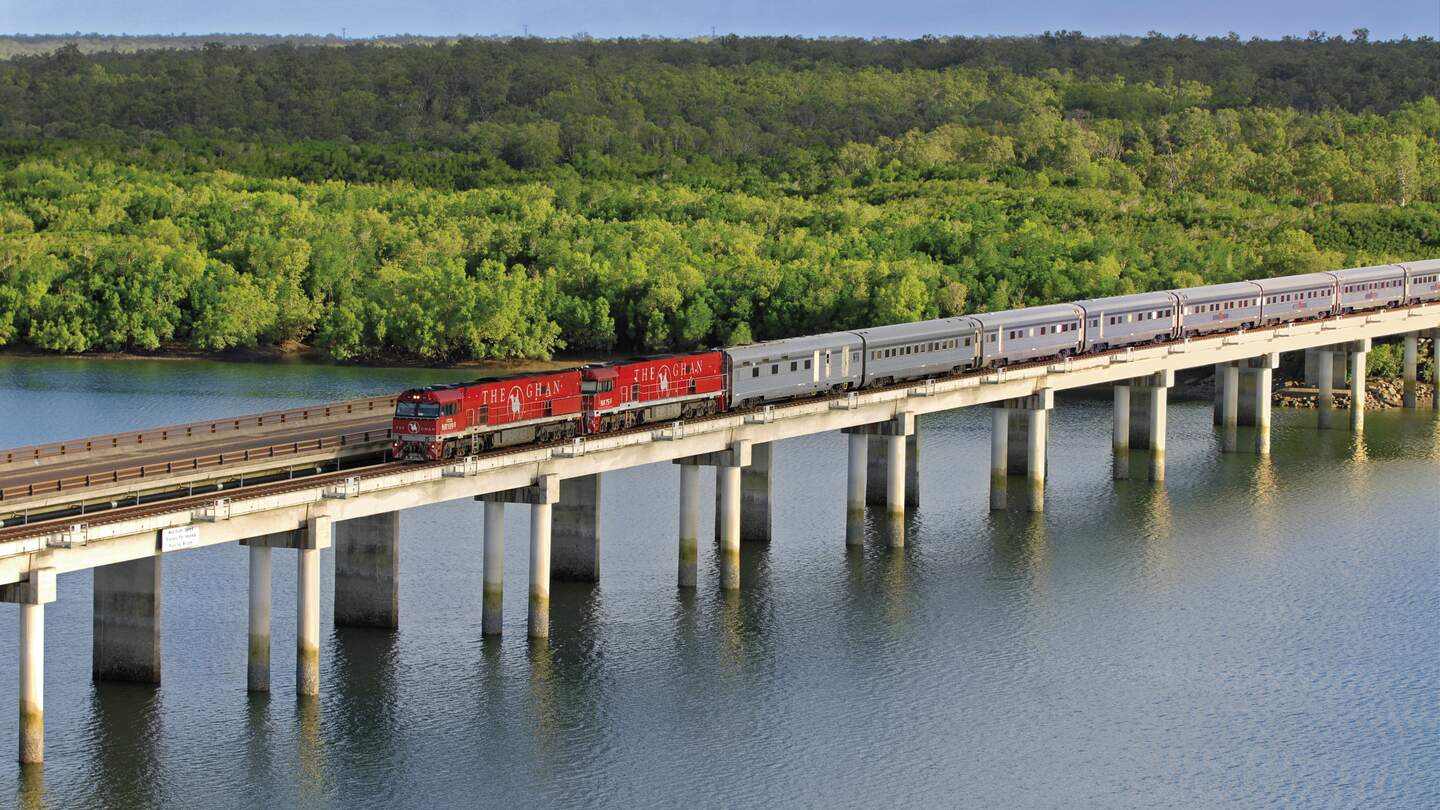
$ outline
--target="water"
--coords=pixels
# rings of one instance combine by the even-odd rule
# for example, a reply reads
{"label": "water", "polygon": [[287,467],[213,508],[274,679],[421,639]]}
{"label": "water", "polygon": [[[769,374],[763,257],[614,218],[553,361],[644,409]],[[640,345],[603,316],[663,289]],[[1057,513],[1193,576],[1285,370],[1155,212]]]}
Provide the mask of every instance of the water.
{"label": "water", "polygon": [[[245,694],[246,556],[238,546],[179,553],[166,559],[163,607],[164,684],[158,689],[90,683],[90,575],[66,574],[46,615],[47,761],[42,775],[11,765],[0,805],[75,807],[801,806],[1186,807],[1354,806],[1421,807],[1440,805],[1440,566],[1440,424],[1428,414],[1370,413],[1362,441],[1346,430],[1315,432],[1313,412],[1276,410],[1272,459],[1220,452],[1207,403],[1171,403],[1167,484],[1109,481],[1109,402],[1065,399],[1051,418],[1051,474],[1044,517],[987,511],[989,414],[976,409],[923,419],[921,503],[904,550],[844,548],[845,440],[834,434],[789,441],[776,447],[774,543],[744,547],[740,596],[720,594],[713,545],[701,542],[701,587],[691,594],[675,589],[677,471],[669,464],[606,475],[601,585],[553,587],[551,641],[535,646],[524,639],[527,512],[512,506],[507,517],[506,635],[499,643],[480,640],[480,505],[461,501],[404,513],[400,632],[332,630],[330,562],[322,563],[322,701],[309,711],[293,699],[294,570],[287,552],[276,552],[272,695]],[[470,373],[293,366],[18,359],[0,361],[1,446],[378,393]],[[15,705],[14,618],[0,632],[0,705]],[[14,745],[15,713],[0,710],[0,745]]]}

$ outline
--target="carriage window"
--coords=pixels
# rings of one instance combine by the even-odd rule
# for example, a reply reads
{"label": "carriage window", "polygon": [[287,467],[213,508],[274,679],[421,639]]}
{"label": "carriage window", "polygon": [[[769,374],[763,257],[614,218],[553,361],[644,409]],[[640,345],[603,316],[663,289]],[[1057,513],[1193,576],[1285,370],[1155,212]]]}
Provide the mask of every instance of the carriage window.
{"label": "carriage window", "polygon": [[798,361],[791,361],[790,366],[790,372],[794,372],[798,370]]}
{"label": "carriage window", "polygon": [[772,364],[771,366],[770,373],[773,375],[779,373],[779,364]]}
{"label": "carriage window", "polygon": [[968,347],[969,346],[971,345],[971,338],[968,337],[964,339],[964,345]]}
{"label": "carriage window", "polygon": [[[808,370],[812,368],[812,360],[807,358],[804,362],[804,369]],[[854,353],[854,359],[857,360],[859,359],[859,352]]]}
{"label": "carriage window", "polygon": [[758,377],[760,371],[759,366],[752,368],[752,377]]}

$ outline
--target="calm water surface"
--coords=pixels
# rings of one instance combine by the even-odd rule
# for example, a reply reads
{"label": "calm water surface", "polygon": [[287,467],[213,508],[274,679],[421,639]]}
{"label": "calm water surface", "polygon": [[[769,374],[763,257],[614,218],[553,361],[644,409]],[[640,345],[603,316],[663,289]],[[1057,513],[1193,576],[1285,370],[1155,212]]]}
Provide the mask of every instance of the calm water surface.
{"label": "calm water surface", "polygon": [[[163,687],[91,684],[91,576],[67,574],[46,614],[47,763],[39,774],[11,764],[0,807],[836,806],[1121,807],[1440,806],[1440,424],[1428,414],[1371,413],[1364,436],[1313,430],[1314,412],[1276,411],[1272,459],[1221,454],[1207,403],[1171,403],[1167,484],[1110,481],[1108,401],[1066,399],[1052,417],[1048,510],[1043,517],[987,511],[989,414],[979,410],[928,417],[922,422],[922,501],[904,550],[844,548],[845,441],[837,434],[787,441],[776,448],[774,543],[743,548],[743,589],[737,598],[720,594],[713,545],[701,543],[701,587],[691,594],[675,589],[677,471],[665,464],[606,475],[601,585],[555,585],[552,640],[537,646],[524,639],[527,512],[508,511],[506,637],[497,643],[480,639],[480,505],[463,500],[404,513],[400,629],[396,634],[331,628],[329,562],[322,564],[322,700],[308,711],[293,699],[294,568],[286,551],[276,553],[272,695],[246,695],[246,555],[238,545],[175,554],[164,561]],[[286,365],[0,359],[1,446],[374,394],[471,373]],[[15,706],[15,608],[0,629],[0,705]],[[0,710],[0,751],[14,751],[15,713]]]}

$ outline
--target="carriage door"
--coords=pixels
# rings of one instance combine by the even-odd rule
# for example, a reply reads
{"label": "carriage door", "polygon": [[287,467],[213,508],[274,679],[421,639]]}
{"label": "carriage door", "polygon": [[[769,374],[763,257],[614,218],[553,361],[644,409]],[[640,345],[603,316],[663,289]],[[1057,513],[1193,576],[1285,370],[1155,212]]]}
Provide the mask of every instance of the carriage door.
{"label": "carriage door", "polygon": [[820,379],[820,350],[815,350],[813,354],[812,363],[812,382],[818,383]]}
{"label": "carriage door", "polygon": [[841,374],[842,378],[848,378],[850,375],[850,351],[848,346],[842,347],[841,364]]}
{"label": "carriage door", "polygon": [[828,380],[831,376],[831,350],[826,350],[824,359],[825,373],[824,377]]}

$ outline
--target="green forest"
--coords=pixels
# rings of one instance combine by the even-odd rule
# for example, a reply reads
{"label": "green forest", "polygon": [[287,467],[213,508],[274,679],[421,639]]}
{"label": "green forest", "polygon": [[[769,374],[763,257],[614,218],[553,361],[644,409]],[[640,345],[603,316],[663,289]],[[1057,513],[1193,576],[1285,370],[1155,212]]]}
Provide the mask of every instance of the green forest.
{"label": "green forest", "polygon": [[232,45],[217,41],[196,48],[90,51],[73,44],[0,61],[0,344],[61,352],[199,350],[306,345],[345,361],[404,357],[428,362],[549,357],[555,353],[681,349],[1152,289],[1440,256],[1440,45],[1431,39],[1371,42],[1363,31],[1273,41],[1155,36],[1092,38],[1066,32],[1028,38],[876,40],[717,37],[707,40],[492,39],[410,43]]}

